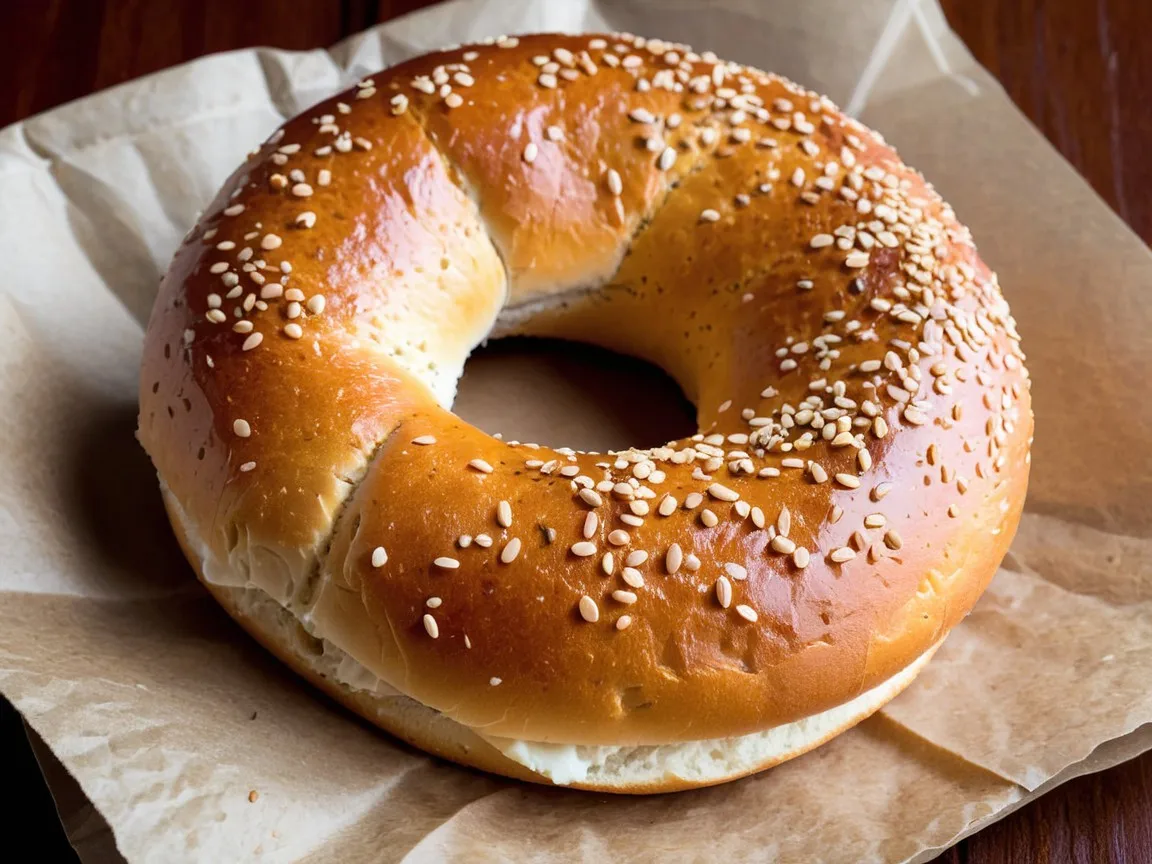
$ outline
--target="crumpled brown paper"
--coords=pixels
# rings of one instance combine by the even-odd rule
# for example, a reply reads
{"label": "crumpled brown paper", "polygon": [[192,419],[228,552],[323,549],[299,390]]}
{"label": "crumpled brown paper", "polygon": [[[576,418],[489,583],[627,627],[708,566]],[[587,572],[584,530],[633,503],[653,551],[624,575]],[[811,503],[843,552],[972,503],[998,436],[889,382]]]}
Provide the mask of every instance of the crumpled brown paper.
{"label": "crumpled brown paper", "polygon": [[[1152,522],[1152,401],[1130,397],[1149,370],[1152,264],[1148,252],[1020,116],[950,32],[932,0],[636,2],[459,0],[352,38],[329,52],[244,51],[211,57],[102,93],[0,132],[0,688],[64,767],[111,826],[119,852],[132,861],[366,861],[643,860],[920,861],[1062,780],[1137,755],[1152,744],[1152,569],[1147,528]],[[950,199],[999,274],[1021,327],[1033,377],[1037,433],[1030,498],[1017,540],[990,590],[910,690],[873,718],[813,753],[757,777],[696,793],[628,799],[516,784],[442,763],[398,744],[309,690],[241,632],[197,585],[170,535],[149,463],[133,439],[138,348],[157,280],[180,237],[232,167],[281,120],[358,75],[443,44],[521,30],[607,28],[673,39],[784,74],[823,91],[885,133]],[[635,436],[647,428],[615,419],[603,427],[574,429],[563,415],[582,398],[556,356],[474,363],[462,388],[461,411],[492,431],[514,432],[545,422],[572,435]],[[493,376],[521,375],[561,396],[535,411],[494,416],[484,393]],[[90,809],[64,813],[88,860],[109,860]]]}

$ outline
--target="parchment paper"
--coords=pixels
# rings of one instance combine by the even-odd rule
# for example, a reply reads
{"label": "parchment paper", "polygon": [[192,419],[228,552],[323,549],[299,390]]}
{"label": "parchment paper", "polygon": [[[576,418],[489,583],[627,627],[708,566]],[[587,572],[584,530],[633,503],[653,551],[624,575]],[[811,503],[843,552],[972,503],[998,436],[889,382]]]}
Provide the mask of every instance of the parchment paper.
{"label": "parchment paper", "polygon": [[[933,0],[730,0],[724,1],[458,0],[352,38],[329,52],[242,51],[210,57],[82,100],[0,131],[0,687],[106,821],[130,861],[423,861],[589,860],[921,861],[1063,779],[1132,757],[1152,745],[1152,459],[1152,401],[1138,396],[1150,367],[1152,258],[1141,244],[1026,122],[948,30]],[[360,75],[441,44],[524,30],[606,28],[678,40],[793,77],[825,92],[886,134],[952,201],[1001,279],[1021,328],[1033,378],[1037,431],[1030,498],[1017,541],[988,593],[911,689],[874,718],[809,755],[746,781],[690,793],[631,800],[526,786],[460,769],[404,748],[307,689],[241,632],[199,588],[171,538],[149,463],[133,440],[138,350],[156,284],[180,238],[231,168],[281,120]],[[564,384],[566,359],[492,356],[470,366],[461,401],[465,415],[496,432],[544,423],[537,437],[560,445],[580,435],[643,436],[650,418],[582,429],[565,425],[565,412],[595,401]],[[484,395],[491,381],[520,375],[561,396],[496,417]],[[67,823],[89,860],[108,859],[95,812],[69,805],[57,783]]]}

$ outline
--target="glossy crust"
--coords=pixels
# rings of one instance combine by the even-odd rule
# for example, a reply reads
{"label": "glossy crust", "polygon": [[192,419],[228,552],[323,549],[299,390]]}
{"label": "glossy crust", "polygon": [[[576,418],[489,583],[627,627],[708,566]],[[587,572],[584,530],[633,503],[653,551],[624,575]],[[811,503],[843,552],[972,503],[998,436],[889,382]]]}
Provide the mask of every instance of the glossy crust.
{"label": "glossy crust", "polygon": [[[1025,497],[1032,426],[1027,377],[1013,322],[995,281],[947,204],[877,136],[839,113],[828,101],[774,76],[632,37],[539,35],[426,55],[383,73],[289,122],[234,175],[176,255],[153,310],[142,367],[140,436],[188,533],[190,557],[208,584],[258,587],[398,690],[461,724],[504,737],[578,744],[655,744],[749,734],[838,706],[893,676],[938,642],[974,605],[1010,544]],[[447,411],[468,351],[487,335],[554,335],[640,356],[664,367],[697,405],[701,435],[652,451],[592,455],[496,441]],[[458,542],[487,534],[492,546]]]}

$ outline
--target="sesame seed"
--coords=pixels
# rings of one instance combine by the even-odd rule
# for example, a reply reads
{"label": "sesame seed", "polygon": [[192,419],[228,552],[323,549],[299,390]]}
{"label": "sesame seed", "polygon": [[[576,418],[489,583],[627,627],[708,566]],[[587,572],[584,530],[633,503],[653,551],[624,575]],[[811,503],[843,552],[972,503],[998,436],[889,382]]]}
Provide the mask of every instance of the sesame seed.
{"label": "sesame seed", "polygon": [[644,586],[644,580],[642,575],[639,570],[633,567],[624,567],[622,570],[622,578],[627,585],[634,588],[640,588]]}
{"label": "sesame seed", "polygon": [[244,473],[250,472],[255,469],[257,463],[254,461],[250,461],[243,463],[239,466],[239,470]]}
{"label": "sesame seed", "polygon": [[512,526],[512,512],[510,504],[506,500],[502,500],[497,504],[496,520],[502,527],[506,528]]}
{"label": "sesame seed", "polygon": [[500,553],[500,561],[505,564],[508,564],[515,560],[519,554],[521,549],[521,540],[516,537],[512,537],[508,542]]}
{"label": "sesame seed", "polygon": [[297,213],[295,221],[297,227],[304,228],[310,228],[316,225],[316,213],[314,213],[310,210],[306,210],[302,213]]}
{"label": "sesame seed", "polygon": [[625,605],[633,605],[637,600],[637,595],[633,592],[619,589],[613,591],[611,595],[613,599]]}
{"label": "sesame seed", "polygon": [[601,568],[606,576],[611,576],[615,569],[615,559],[613,553],[610,551],[606,551],[601,558]]}
{"label": "sesame seed", "polygon": [[263,340],[263,334],[258,332],[254,332],[247,337],[242,344],[242,350],[247,351],[251,350],[259,346]]}
{"label": "sesame seed", "polygon": [[739,616],[752,624],[758,620],[758,615],[756,611],[749,606],[744,604],[741,604],[736,607],[736,611]]}
{"label": "sesame seed", "polygon": [[599,520],[595,512],[587,511],[582,531],[582,533],[585,539],[590,539],[595,536],[598,528]]}
{"label": "sesame seed", "polygon": [[796,548],[795,542],[785,536],[777,534],[770,542],[770,547],[775,551],[781,554],[792,554]]}
{"label": "sesame seed", "polygon": [[902,416],[905,421],[916,426],[925,425],[928,421],[928,417],[914,406],[910,405],[902,411]]}
{"label": "sesame seed", "polygon": [[592,507],[598,507],[602,505],[603,501],[601,495],[592,489],[582,488],[578,494],[582,501]]}
{"label": "sesame seed", "polygon": [[308,183],[295,183],[291,190],[292,194],[297,197],[310,197],[313,193],[313,189]]}
{"label": "sesame seed", "polygon": [[474,542],[479,546],[483,548],[489,548],[493,545],[493,541],[491,537],[484,533],[480,533],[474,538]]}
{"label": "sesame seed", "polygon": [[242,438],[247,438],[251,436],[252,431],[249,422],[243,419],[236,419],[233,424],[233,430],[235,435]]}
{"label": "sesame seed", "polygon": [[612,195],[617,196],[621,195],[623,190],[623,185],[621,177],[618,171],[610,168],[606,173],[606,179],[608,188]]}
{"label": "sesame seed", "polygon": [[728,502],[735,502],[739,497],[738,493],[720,484],[713,483],[707,489],[707,493],[718,500]]}
{"label": "sesame seed", "polygon": [[313,314],[320,314],[324,311],[326,304],[326,300],[324,295],[317,294],[312,296],[307,302],[306,306],[309,312]]}
{"label": "sesame seed", "polygon": [[552,125],[546,128],[546,137],[553,142],[558,142],[564,139],[563,130],[558,126]]}
{"label": "sesame seed", "polygon": [[492,676],[489,681],[490,686],[498,686],[502,683],[502,679],[500,677]]}
{"label": "sesame seed", "polygon": [[230,217],[240,215],[245,209],[245,205],[237,203],[228,207],[223,210],[223,214]]}
{"label": "sesame seed", "polygon": [[834,243],[835,239],[831,234],[818,234],[811,238],[810,243],[811,248],[818,249],[830,246]]}
{"label": "sesame seed", "polygon": [[720,218],[719,212],[711,208],[707,208],[702,211],[699,218],[701,222],[717,222]]}
{"label": "sesame seed", "polygon": [[464,101],[463,97],[459,93],[451,92],[444,97],[444,103],[450,108],[457,108],[463,105]]}
{"label": "sesame seed", "polygon": [[832,439],[830,444],[834,447],[842,447],[851,445],[855,443],[854,436],[849,432],[845,431],[837,433]]}
{"label": "sesame seed", "polygon": [[799,569],[803,569],[808,566],[810,559],[810,554],[808,549],[804,547],[797,547],[792,554],[794,565]]}
{"label": "sesame seed", "polygon": [[536,160],[538,153],[538,145],[534,142],[529,142],[524,148],[522,156],[524,162],[531,164]]}
{"label": "sesame seed", "polygon": [[425,613],[423,616],[423,625],[425,630],[430,637],[434,639],[438,638],[439,634],[439,629],[438,624],[435,619],[431,614]]}
{"label": "sesame seed", "polygon": [[472,545],[473,539],[471,535],[465,534],[461,534],[457,539],[457,545],[461,548],[467,548]]}
{"label": "sesame seed", "polygon": [[388,559],[386,551],[383,546],[376,546],[371,553],[371,565],[375,568],[379,568],[384,566]]}
{"label": "sesame seed", "polygon": [[681,548],[678,543],[672,543],[667,550],[665,557],[665,565],[666,569],[669,574],[675,574],[681,567],[683,560],[683,553]]}
{"label": "sesame seed", "polygon": [[884,536],[884,541],[885,545],[894,550],[899,550],[902,546],[902,539],[899,533],[894,529],[889,529]]}
{"label": "sesame seed", "polygon": [[649,556],[648,552],[644,550],[635,550],[626,557],[626,565],[630,567],[637,567],[646,562]]}
{"label": "sesame seed", "polygon": [[443,556],[441,557],[437,557],[433,562],[434,565],[443,569],[456,569],[460,566],[458,560],[447,556]]}
{"label": "sesame seed", "polygon": [[673,167],[676,161],[676,151],[671,147],[666,147],[661,153],[658,158],[657,165],[660,170],[667,171]]}
{"label": "sesame seed", "polygon": [[809,472],[813,480],[818,484],[825,483],[828,479],[827,471],[818,463],[812,461],[809,465]]}
{"label": "sesame seed", "polygon": [[715,583],[715,592],[717,600],[722,608],[726,609],[730,607],[732,600],[732,586],[728,579],[724,576],[720,576]]}
{"label": "sesame seed", "polygon": [[630,535],[625,530],[617,529],[609,533],[607,538],[610,543],[617,546],[622,546],[627,544],[630,540]]}
{"label": "sesame seed", "polygon": [[778,534],[787,537],[790,532],[791,524],[791,514],[789,509],[785,506],[783,506],[777,521],[777,530]]}
{"label": "sesame seed", "polygon": [[480,458],[476,458],[469,461],[468,466],[469,467],[481,473],[488,474],[492,473],[494,469],[486,460]]}
{"label": "sesame seed", "polygon": [[597,550],[595,544],[587,541],[582,541],[574,544],[570,547],[570,551],[575,555],[579,557],[588,557],[595,554]]}
{"label": "sesame seed", "polygon": [[684,509],[693,510],[703,502],[703,495],[697,492],[692,492],[687,495],[684,502]]}
{"label": "sesame seed", "polygon": [[431,435],[422,435],[412,439],[412,443],[417,445],[424,446],[435,444],[437,439]]}
{"label": "sesame seed", "polygon": [[659,515],[666,517],[671,515],[676,509],[678,505],[677,499],[673,496],[669,495],[665,495],[661,500],[657,508]]}
{"label": "sesame seed", "polygon": [[845,487],[853,489],[860,487],[860,479],[854,475],[845,473],[837,473],[835,477],[836,482]]}
{"label": "sesame seed", "polygon": [[702,510],[700,516],[701,521],[707,528],[715,527],[718,523],[718,518],[714,512],[707,508]]}
{"label": "sesame seed", "polygon": [[579,613],[584,620],[589,623],[596,623],[599,619],[599,610],[597,604],[591,597],[585,595],[580,598],[578,606]]}
{"label": "sesame seed", "polygon": [[628,615],[622,615],[616,620],[615,627],[618,631],[622,631],[628,628],[632,622],[632,617]]}
{"label": "sesame seed", "polygon": [[832,551],[829,557],[834,563],[845,563],[852,560],[856,557],[856,553],[851,547],[841,547]]}
{"label": "sesame seed", "polygon": [[277,235],[273,233],[269,233],[264,236],[261,241],[261,248],[268,250],[273,250],[279,248],[282,244],[282,239]]}
{"label": "sesame seed", "polygon": [[868,266],[870,259],[869,253],[861,252],[853,252],[847,256],[845,263],[846,266],[853,269],[860,269]]}
{"label": "sesame seed", "polygon": [[742,581],[746,580],[748,575],[747,570],[744,566],[733,562],[726,562],[724,566],[725,573],[731,578],[737,581]]}

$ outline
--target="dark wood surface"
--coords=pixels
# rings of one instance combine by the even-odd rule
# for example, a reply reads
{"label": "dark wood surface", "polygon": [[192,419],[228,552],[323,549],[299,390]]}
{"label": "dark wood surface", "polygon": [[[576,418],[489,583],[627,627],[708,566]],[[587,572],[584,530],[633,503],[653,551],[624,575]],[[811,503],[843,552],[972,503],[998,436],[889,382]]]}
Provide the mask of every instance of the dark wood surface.
{"label": "dark wood surface", "polygon": [[[1011,97],[1110,205],[1149,243],[1152,235],[1152,111],[1148,110],[1152,75],[1152,0],[942,0],[949,20],[980,61],[999,78]],[[327,45],[350,33],[424,5],[425,0],[37,0],[0,0],[0,126],[98,90],[212,52],[258,45],[300,49]],[[939,857],[939,864],[1152,863],[1152,753],[1141,758],[1111,770],[1071,781]],[[0,827],[7,838],[40,837],[41,860],[65,860],[66,853],[31,755],[22,749],[19,723],[7,705],[0,704],[0,745],[7,783],[29,790],[0,812]]]}

